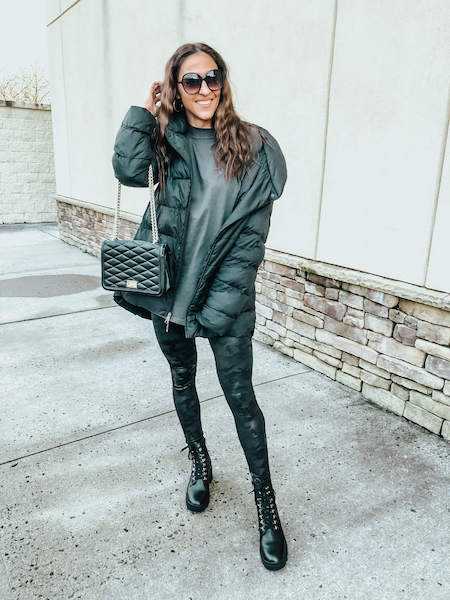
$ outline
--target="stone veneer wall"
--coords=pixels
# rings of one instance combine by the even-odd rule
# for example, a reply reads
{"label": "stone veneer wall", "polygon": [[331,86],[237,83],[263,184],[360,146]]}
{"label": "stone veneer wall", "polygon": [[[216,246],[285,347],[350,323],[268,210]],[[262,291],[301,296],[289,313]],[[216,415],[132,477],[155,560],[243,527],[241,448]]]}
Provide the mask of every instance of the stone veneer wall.
{"label": "stone veneer wall", "polygon": [[31,104],[20,102],[0,100],[0,223],[38,223],[56,220],[56,207],[54,198],[55,180],[51,107],[47,104]]}
{"label": "stone veneer wall", "polygon": [[[114,219],[114,214],[112,210],[72,201],[64,201],[61,196],[56,196],[57,218],[60,239],[79,248],[85,252],[100,257],[101,251],[102,240],[112,238]],[[123,217],[124,213],[121,209],[118,231],[118,237],[124,239],[133,239],[139,224],[134,216]]]}
{"label": "stone veneer wall", "polygon": [[259,269],[256,282],[257,318],[255,338],[270,345],[302,363],[362,393],[365,398],[449,440],[450,434],[450,311],[409,300],[384,292],[320,275],[265,259]]}
{"label": "stone veneer wall", "polygon": [[[254,338],[270,345],[298,361],[359,392],[368,400],[450,440],[450,310],[449,295],[397,282],[399,289],[403,287],[409,298],[315,273],[318,262],[266,249],[266,256],[258,270],[256,284],[256,324]],[[59,228],[61,239],[99,258],[102,240],[111,236],[114,217],[112,210],[82,203],[56,196]],[[132,239],[141,219],[128,215],[119,222],[119,237]],[[381,287],[391,286],[387,279],[371,276]],[[363,274],[329,265],[330,271]],[[310,268],[291,266],[290,262],[303,262]],[[439,302],[446,307],[432,306],[432,302]]]}

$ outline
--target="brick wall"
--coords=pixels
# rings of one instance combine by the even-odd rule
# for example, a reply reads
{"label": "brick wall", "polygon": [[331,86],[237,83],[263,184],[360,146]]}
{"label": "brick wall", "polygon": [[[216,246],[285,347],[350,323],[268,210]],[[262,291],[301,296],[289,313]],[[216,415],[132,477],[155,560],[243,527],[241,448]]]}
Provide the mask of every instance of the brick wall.
{"label": "brick wall", "polygon": [[405,299],[398,296],[298,269],[265,259],[258,270],[256,286],[256,301],[257,318],[255,338],[268,344],[298,361],[359,392],[368,400],[426,428],[450,441],[450,311]]}
{"label": "brick wall", "polygon": [[0,223],[36,223],[56,220],[56,205],[52,196],[55,191],[55,182],[51,112],[49,105],[32,105],[0,100]]}

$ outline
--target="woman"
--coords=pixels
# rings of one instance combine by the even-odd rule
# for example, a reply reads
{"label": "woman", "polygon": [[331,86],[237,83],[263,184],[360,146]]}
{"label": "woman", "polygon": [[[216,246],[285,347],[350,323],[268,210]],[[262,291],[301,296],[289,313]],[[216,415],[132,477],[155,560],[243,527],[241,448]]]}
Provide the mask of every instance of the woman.
{"label": "woman", "polygon": [[[234,418],[239,439],[249,467],[259,522],[261,560],[267,569],[281,569],[287,561],[287,547],[276,504],[270,474],[264,416],[257,402],[252,384],[252,337],[255,325],[255,281],[258,268],[264,257],[264,243],[268,234],[273,203],[282,193],[287,176],[285,159],[276,139],[265,129],[240,119],[234,109],[226,64],[218,52],[204,43],[189,43],[179,47],[166,64],[164,82],[154,82],[143,107],[130,106],[116,137],[112,162],[116,176],[122,184],[135,187],[149,187],[148,172],[151,161],[154,177],[159,184],[155,192],[156,212],[160,241],[169,245],[171,289],[161,297],[127,292],[114,292],[114,299],[121,306],[139,316],[152,320],[157,341],[170,366],[175,407],[184,433],[192,468],[186,492],[186,505],[193,512],[203,511],[208,505],[212,468],[200,417],[200,406],[195,384],[197,357],[195,337],[207,337],[214,354],[218,378]],[[149,204],[134,239],[153,240]]]}

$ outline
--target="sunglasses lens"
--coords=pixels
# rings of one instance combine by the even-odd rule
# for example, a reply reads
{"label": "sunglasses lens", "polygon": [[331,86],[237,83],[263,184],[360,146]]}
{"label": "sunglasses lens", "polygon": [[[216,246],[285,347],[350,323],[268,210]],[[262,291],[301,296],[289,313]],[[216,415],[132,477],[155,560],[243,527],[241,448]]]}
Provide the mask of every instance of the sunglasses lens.
{"label": "sunglasses lens", "polygon": [[211,75],[206,75],[206,82],[211,91],[215,91],[219,90],[222,86],[222,80],[220,71],[216,70],[214,70]]}
{"label": "sunglasses lens", "polygon": [[193,75],[187,75],[189,76],[184,76],[182,79],[184,90],[188,93],[192,94],[197,93],[200,89],[201,84],[201,80],[197,76]]}

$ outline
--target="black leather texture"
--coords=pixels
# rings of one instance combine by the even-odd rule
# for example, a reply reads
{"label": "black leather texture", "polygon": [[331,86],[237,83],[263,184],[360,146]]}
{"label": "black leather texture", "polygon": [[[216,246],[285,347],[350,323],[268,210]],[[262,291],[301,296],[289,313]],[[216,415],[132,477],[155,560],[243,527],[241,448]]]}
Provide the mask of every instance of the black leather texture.
{"label": "black leather texture", "polygon": [[169,249],[167,244],[155,243],[147,241],[133,239],[135,240],[104,240],[101,249],[102,281],[102,287],[107,290],[114,291],[123,291],[160,296],[166,293],[171,287],[168,255]]}

